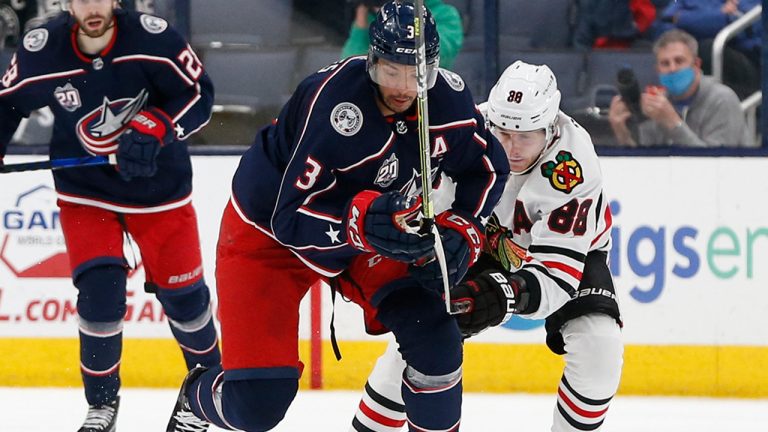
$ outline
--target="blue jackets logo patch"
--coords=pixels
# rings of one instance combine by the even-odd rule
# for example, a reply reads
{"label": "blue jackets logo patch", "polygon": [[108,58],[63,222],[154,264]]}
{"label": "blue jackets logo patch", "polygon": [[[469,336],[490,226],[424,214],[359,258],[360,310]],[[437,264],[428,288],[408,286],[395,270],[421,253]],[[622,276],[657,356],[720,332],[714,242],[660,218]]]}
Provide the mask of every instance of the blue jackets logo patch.
{"label": "blue jackets logo patch", "polygon": [[148,95],[146,90],[142,89],[135,98],[126,98],[110,101],[106,96],[101,105],[81,118],[76,125],[76,131],[79,139],[86,150],[93,155],[104,155],[112,153],[117,149],[117,139],[127,127],[128,124],[135,115],[144,108]]}

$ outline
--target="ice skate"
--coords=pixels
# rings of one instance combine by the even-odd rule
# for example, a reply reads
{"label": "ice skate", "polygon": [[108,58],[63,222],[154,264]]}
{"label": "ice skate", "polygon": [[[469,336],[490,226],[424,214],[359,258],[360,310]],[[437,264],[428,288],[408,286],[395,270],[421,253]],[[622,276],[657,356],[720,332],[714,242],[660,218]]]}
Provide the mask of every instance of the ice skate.
{"label": "ice skate", "polygon": [[177,401],[167,427],[166,432],[204,432],[208,431],[209,423],[199,418],[192,412],[186,392],[190,384],[209,368],[198,366],[189,371],[180,389]]}
{"label": "ice skate", "polygon": [[119,407],[120,398],[118,395],[115,400],[107,404],[101,405],[90,405],[84,423],[78,432],[115,432],[116,428],[116,419]]}

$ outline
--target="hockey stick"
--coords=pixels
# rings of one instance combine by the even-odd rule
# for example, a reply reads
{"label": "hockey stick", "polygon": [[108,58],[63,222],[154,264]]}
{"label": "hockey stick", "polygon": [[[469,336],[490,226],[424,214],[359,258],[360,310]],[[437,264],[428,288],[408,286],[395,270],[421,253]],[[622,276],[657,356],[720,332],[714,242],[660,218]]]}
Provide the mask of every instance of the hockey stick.
{"label": "hockey stick", "polygon": [[423,234],[432,233],[434,240],[435,257],[439,263],[443,284],[446,310],[450,315],[451,311],[450,287],[448,279],[447,263],[439,231],[435,223],[432,196],[433,191],[431,173],[431,152],[429,136],[428,99],[428,84],[426,59],[425,24],[423,19],[425,15],[424,0],[416,0],[414,4],[416,11],[414,15],[414,32],[416,40],[417,94],[418,131],[419,137],[420,161],[422,188],[422,203],[424,211],[424,216],[421,222],[420,232]]}
{"label": "hockey stick", "polygon": [[43,161],[0,165],[0,174],[16,172],[23,172],[41,170],[54,170],[89,166],[108,165],[116,165],[116,158],[113,153],[107,157],[103,156],[90,156],[74,158],[53,159]]}

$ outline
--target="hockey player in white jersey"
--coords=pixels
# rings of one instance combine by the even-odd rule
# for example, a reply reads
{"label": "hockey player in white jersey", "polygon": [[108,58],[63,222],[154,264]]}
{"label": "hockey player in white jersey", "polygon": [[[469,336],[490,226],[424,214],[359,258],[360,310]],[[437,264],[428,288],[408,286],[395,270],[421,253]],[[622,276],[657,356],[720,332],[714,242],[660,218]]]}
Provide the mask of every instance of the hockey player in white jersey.
{"label": "hockey player in white jersey", "polygon": [[[547,345],[555,353],[564,356],[565,366],[558,389],[551,431],[599,431],[619,384],[623,359],[623,346],[620,336],[621,318],[607,259],[610,243],[611,213],[602,189],[603,181],[598,159],[589,135],[581,126],[559,110],[560,96],[555,77],[549,68],[517,61],[506,69],[490,93],[487,103],[480,106],[493,132],[506,150],[512,175],[488,225],[484,253],[462,282],[451,289],[452,305],[464,337],[468,337],[505,322],[514,314],[530,319],[546,319]],[[386,352],[378,360],[370,376],[350,430],[357,432],[398,432],[406,420],[400,392],[404,363],[392,341]],[[449,201],[452,187],[437,190],[437,203]],[[520,379],[525,379],[525,365],[515,365],[521,372]],[[509,418],[498,418],[500,426]]]}

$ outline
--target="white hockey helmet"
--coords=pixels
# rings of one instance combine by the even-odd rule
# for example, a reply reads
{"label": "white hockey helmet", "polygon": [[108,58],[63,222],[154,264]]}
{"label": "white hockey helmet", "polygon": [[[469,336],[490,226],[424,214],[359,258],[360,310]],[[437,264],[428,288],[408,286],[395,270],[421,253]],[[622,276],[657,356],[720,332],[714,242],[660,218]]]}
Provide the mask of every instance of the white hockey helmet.
{"label": "white hockey helmet", "polygon": [[555,135],[561,96],[554,73],[545,65],[533,65],[518,60],[508,67],[501,76],[490,92],[487,105],[487,119],[492,125],[512,131],[533,131],[541,129],[546,129],[546,148],[550,146]]}

